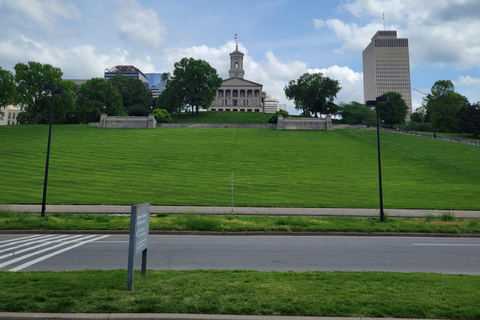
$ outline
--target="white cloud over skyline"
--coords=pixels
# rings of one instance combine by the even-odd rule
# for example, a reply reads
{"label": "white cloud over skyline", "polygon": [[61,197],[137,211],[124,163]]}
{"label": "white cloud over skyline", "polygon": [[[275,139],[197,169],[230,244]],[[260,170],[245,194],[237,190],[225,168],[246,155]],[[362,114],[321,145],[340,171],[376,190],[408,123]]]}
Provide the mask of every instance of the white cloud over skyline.
{"label": "white cloud over skyline", "polygon": [[[76,1],[60,0],[0,0],[0,66],[11,71],[17,62],[38,61],[60,67],[66,78],[81,78],[102,77],[104,69],[120,64],[133,64],[145,73],[172,71],[174,63],[187,56],[208,61],[222,77],[228,77],[229,53],[236,49],[232,34],[239,33],[239,49],[244,53],[245,78],[263,84],[267,94],[275,96],[293,112],[293,103],[284,97],[283,88],[291,80],[295,80],[305,72],[320,72],[339,81],[342,88],[336,101],[363,101],[363,86],[361,53],[377,30],[383,30],[383,13],[386,29],[398,29],[398,36],[409,39],[413,87],[427,92],[436,80],[451,79],[455,84],[457,90],[472,101],[480,100],[480,39],[477,35],[480,28],[480,2],[476,0],[437,0],[434,7],[426,0],[338,0],[292,2],[288,1],[261,2],[245,0],[241,3],[246,9],[241,20],[231,19],[230,13],[239,3],[229,3],[219,0],[206,0],[200,5],[194,0],[163,1],[143,0],[106,0],[100,3],[93,0]],[[414,108],[420,104],[422,96],[412,92]]]}

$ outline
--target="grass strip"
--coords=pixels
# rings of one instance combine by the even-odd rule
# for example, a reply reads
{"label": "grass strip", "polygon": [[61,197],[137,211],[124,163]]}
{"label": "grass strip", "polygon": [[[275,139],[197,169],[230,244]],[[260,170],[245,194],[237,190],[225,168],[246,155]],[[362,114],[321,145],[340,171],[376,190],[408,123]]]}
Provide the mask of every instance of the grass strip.
{"label": "grass strip", "polygon": [[190,271],[148,271],[146,277],[141,277],[138,271],[135,275],[134,291],[126,291],[126,270],[99,271],[90,270],[69,272],[0,272],[0,282],[2,286],[0,293],[0,311],[6,312],[127,313],[191,313],[214,314],[311,316],[420,318],[443,319],[480,319],[480,307],[477,293],[480,292],[480,276],[421,273],[369,272],[275,272],[196,270]]}
{"label": "grass strip", "polygon": [[[330,231],[351,232],[399,232],[469,234],[480,234],[480,221],[476,219],[465,219],[455,218],[451,213],[445,213],[437,217],[427,215],[425,218],[389,219],[382,224],[377,217],[360,218],[338,217],[320,217],[298,216],[283,217],[277,216],[247,216],[225,215],[215,216],[211,215],[179,214],[169,215],[161,214],[150,217],[150,230],[237,232],[265,231],[270,232],[282,231],[287,232],[326,232]],[[17,213],[6,211],[0,211],[0,230],[129,230],[130,216],[124,216],[59,214],[48,214],[43,218],[36,214]]]}

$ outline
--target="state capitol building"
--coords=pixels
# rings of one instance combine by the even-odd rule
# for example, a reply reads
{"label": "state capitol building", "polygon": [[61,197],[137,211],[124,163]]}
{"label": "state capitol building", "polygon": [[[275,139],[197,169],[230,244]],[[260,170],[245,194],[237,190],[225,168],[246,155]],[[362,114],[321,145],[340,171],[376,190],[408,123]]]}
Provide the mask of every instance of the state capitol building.
{"label": "state capitol building", "polygon": [[276,112],[274,111],[266,110],[265,102],[267,97],[265,92],[263,92],[263,85],[255,82],[244,79],[244,75],[243,62],[244,54],[238,50],[238,44],[235,51],[230,54],[230,63],[229,78],[224,80],[221,87],[217,92],[216,96],[212,104],[208,109],[208,111],[227,111],[250,112]]}

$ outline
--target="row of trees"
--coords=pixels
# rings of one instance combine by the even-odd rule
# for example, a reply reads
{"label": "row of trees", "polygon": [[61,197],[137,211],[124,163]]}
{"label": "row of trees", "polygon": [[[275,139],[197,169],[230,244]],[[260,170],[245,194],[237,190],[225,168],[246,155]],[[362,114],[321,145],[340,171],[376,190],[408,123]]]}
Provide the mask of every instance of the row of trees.
{"label": "row of trees", "polygon": [[[341,89],[338,81],[325,76],[321,73],[305,73],[297,80],[291,80],[284,90],[286,97],[294,101],[296,110],[302,110],[302,115],[317,117],[322,114],[327,115],[331,115],[340,114],[345,123],[350,124],[357,124],[374,125],[376,122],[376,116],[374,111],[364,105],[355,101],[348,103],[335,104],[334,100]],[[384,95],[389,97],[389,102],[379,106],[379,116],[382,121],[383,125],[390,126],[404,123],[408,111],[408,107],[400,94],[396,92],[387,92]]]}
{"label": "row of trees", "polygon": [[18,120],[23,123],[47,123],[49,118],[49,110],[50,102],[49,93],[43,91],[42,86],[46,83],[51,83],[65,90],[65,95],[55,97],[54,123],[86,123],[99,120],[101,114],[140,116],[150,114],[156,108],[179,112],[191,107],[192,113],[198,114],[200,109],[206,109],[211,105],[222,82],[215,69],[205,61],[191,58],[184,58],[176,63],[172,79],[165,73],[163,79],[167,83],[166,88],[155,102],[150,92],[139,79],[117,75],[108,81],[100,78],[94,78],[79,86],[69,81],[62,81],[63,73],[61,69],[48,64],[33,62],[27,64],[19,63],[15,66],[15,75],[10,72],[0,68],[0,82],[2,89],[0,97],[0,106],[5,106],[11,104],[20,104],[23,108]]}
{"label": "row of trees", "polygon": [[107,81],[101,78],[94,78],[79,86],[70,81],[62,81],[63,73],[61,69],[48,64],[43,64],[36,62],[28,62],[28,64],[19,63],[14,66],[15,74],[0,68],[0,82],[2,89],[0,95],[0,106],[4,107],[10,104],[17,104],[23,107],[18,119],[20,123],[45,123],[49,122],[50,94],[42,90],[43,84],[51,83],[64,90],[64,94],[56,96],[53,123],[85,123],[98,120],[102,112],[111,115],[146,115],[152,112],[153,106],[153,100],[151,92],[139,79],[118,75]]}
{"label": "row of trees", "polygon": [[412,114],[410,128],[425,131],[450,132],[465,133],[473,134],[477,138],[480,134],[480,106],[469,102],[467,98],[456,92],[453,83],[449,80],[440,80],[435,82],[431,89],[431,93],[426,96],[423,100],[422,106],[420,107]]}

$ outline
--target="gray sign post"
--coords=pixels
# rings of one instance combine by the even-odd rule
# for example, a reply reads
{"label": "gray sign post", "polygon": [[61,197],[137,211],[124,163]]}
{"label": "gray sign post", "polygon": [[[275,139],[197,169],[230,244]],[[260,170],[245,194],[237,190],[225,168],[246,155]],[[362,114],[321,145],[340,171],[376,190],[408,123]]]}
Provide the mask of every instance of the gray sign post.
{"label": "gray sign post", "polygon": [[135,205],[131,206],[130,236],[129,239],[128,267],[127,274],[127,290],[131,291],[133,286],[134,264],[135,256],[142,251],[142,259],[141,272],[142,276],[146,276],[147,262],[147,253],[149,229],[150,203],[144,203],[146,204]]}

